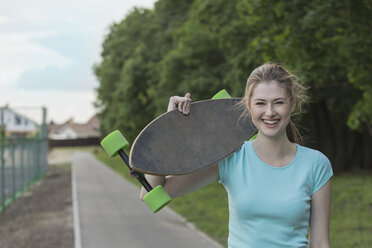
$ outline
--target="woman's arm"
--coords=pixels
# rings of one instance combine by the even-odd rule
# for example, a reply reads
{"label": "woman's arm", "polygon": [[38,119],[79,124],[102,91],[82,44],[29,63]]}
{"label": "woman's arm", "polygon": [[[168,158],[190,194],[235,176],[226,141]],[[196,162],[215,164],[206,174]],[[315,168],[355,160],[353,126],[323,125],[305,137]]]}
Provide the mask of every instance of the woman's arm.
{"label": "woman's arm", "polygon": [[312,196],[311,208],[310,227],[310,243],[309,248],[330,248],[329,237],[329,222],[330,218],[331,196],[331,181],[329,180],[326,184]]}
{"label": "woman's arm", "polygon": [[[181,196],[190,193],[207,185],[211,183],[219,180],[219,175],[218,164],[199,171],[183,175],[175,176],[166,176],[166,177],[150,175],[145,175],[150,184],[154,187],[158,185],[162,185],[167,193],[173,198]],[[147,191],[142,187],[140,195],[141,200],[147,193]]]}
{"label": "woman's arm", "polygon": [[[186,194],[201,188],[215,181],[219,180],[219,174],[218,165],[215,165],[196,172],[178,176],[162,176],[146,175],[146,178],[152,187],[156,187],[158,185],[162,185],[169,195],[173,198]],[[184,114],[189,114],[190,110],[191,102],[190,94],[188,93],[183,97],[175,96],[171,97],[169,103],[168,107],[168,111],[175,109],[177,109]],[[140,196],[141,200],[148,193],[142,186]]]}

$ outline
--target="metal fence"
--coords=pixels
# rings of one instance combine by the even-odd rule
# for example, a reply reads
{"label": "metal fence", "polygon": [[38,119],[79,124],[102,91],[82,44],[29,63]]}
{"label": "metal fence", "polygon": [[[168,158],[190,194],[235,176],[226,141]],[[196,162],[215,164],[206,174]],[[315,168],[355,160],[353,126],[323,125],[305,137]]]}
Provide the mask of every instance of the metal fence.
{"label": "metal fence", "polygon": [[9,139],[0,141],[0,166],[1,170],[0,185],[0,212],[2,211],[15,199],[19,196],[36,181],[43,177],[46,171],[47,163],[48,141],[44,138],[36,138],[32,139]]}
{"label": "metal fence", "polygon": [[27,138],[7,137],[6,132],[6,125],[3,114],[0,117],[0,127],[2,127],[0,135],[0,213],[18,197],[38,180],[45,175],[47,167],[48,141],[47,137],[46,114],[46,108],[42,108],[42,123],[39,127],[38,133],[32,137]]}

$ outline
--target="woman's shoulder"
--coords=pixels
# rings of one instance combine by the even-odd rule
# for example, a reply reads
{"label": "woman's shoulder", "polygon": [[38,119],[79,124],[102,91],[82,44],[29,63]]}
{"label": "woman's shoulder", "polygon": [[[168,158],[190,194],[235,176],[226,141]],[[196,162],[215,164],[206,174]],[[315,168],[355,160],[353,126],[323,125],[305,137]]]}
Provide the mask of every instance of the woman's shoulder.
{"label": "woman's shoulder", "polygon": [[228,161],[235,160],[242,156],[243,156],[243,155],[247,150],[248,148],[249,150],[249,141],[245,141],[242,145],[224,159],[223,161]]}
{"label": "woman's shoulder", "polygon": [[318,150],[302,146],[300,146],[302,150],[303,158],[299,161],[305,162],[310,164],[310,167],[313,180],[313,186],[312,195],[316,192],[332,177],[333,173],[332,165],[331,165],[330,161],[325,154]]}
{"label": "woman's shoulder", "polygon": [[301,159],[299,160],[303,162],[306,161],[312,165],[314,171],[315,170],[320,169],[323,167],[331,167],[331,165],[330,161],[324,153],[318,150],[311,148],[299,145],[297,145],[299,149]]}
{"label": "woman's shoulder", "polygon": [[302,155],[314,158],[318,158],[320,157],[321,159],[328,158],[320,151],[319,150],[304,146],[296,144],[299,149]]}
{"label": "woman's shoulder", "polygon": [[219,171],[220,182],[224,184],[228,183],[230,176],[231,175],[239,169],[237,168],[241,168],[245,161],[245,157],[248,151],[249,147],[249,142],[245,141],[242,145],[231,154],[222,160],[218,163]]}

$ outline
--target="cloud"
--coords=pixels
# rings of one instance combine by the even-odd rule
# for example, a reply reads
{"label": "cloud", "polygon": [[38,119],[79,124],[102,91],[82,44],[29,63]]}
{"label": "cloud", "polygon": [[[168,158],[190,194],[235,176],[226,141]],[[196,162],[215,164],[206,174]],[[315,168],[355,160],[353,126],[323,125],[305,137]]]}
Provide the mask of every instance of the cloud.
{"label": "cloud", "polygon": [[11,105],[28,105],[32,104],[45,105],[50,109],[49,113],[52,119],[61,120],[73,116],[77,118],[87,118],[87,113],[92,114],[94,110],[92,104],[95,96],[94,89],[99,85],[93,73],[92,65],[100,61],[101,45],[110,25],[123,19],[128,12],[136,6],[151,8],[156,0],[82,0],[78,1],[74,0],[55,1],[35,0],[31,1],[21,0],[0,0],[0,106],[7,103]]}
{"label": "cloud", "polygon": [[0,16],[0,25],[5,24],[8,22],[9,22],[9,18],[2,16]]}
{"label": "cloud", "polygon": [[66,67],[48,66],[42,69],[34,68],[29,69],[22,73],[22,74],[18,79],[15,87],[19,89],[32,91],[49,90],[53,89],[63,91],[80,91],[89,90],[95,87],[97,83],[91,72],[92,69],[87,66],[82,66],[74,63]]}
{"label": "cloud", "polygon": [[38,32],[34,33],[26,33],[4,34],[0,35],[0,40],[1,44],[0,49],[0,86],[9,85],[14,85],[18,77],[26,70],[33,68],[39,69],[44,68],[49,65],[61,67],[65,67],[74,62],[74,60],[54,50],[37,43],[32,40],[41,39],[54,35],[47,32]]}
{"label": "cloud", "polygon": [[67,91],[82,91],[90,89],[96,86],[97,82],[93,75],[92,62],[97,57],[97,53],[92,53],[96,44],[91,44],[89,34],[79,33],[63,32],[57,34],[40,37],[34,37],[31,41],[44,49],[60,56],[60,58],[45,58],[43,63],[40,61],[29,67],[22,72],[16,81],[15,87],[24,90],[48,90],[53,89]]}
{"label": "cloud", "polygon": [[62,32],[57,34],[33,40],[43,47],[50,49],[64,56],[75,59],[91,59],[95,54],[91,52],[93,48],[91,44],[92,42],[90,38],[89,39],[89,34],[85,34],[80,32]]}

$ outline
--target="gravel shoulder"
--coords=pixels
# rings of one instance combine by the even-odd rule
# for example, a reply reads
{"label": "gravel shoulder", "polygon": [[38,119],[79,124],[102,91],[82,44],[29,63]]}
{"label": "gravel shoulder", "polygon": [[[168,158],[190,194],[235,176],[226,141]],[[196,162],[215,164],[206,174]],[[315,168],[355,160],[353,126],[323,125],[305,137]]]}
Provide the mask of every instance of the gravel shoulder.
{"label": "gravel shoulder", "polygon": [[[14,202],[0,214],[0,247],[3,248],[31,248],[35,247],[62,248],[70,248],[74,246],[73,222],[71,188],[71,163],[49,165],[45,176]],[[59,157],[54,152],[55,158]],[[66,159],[65,154],[62,155]]]}

